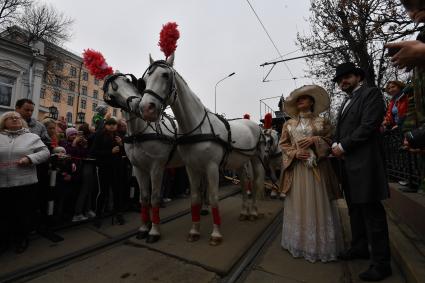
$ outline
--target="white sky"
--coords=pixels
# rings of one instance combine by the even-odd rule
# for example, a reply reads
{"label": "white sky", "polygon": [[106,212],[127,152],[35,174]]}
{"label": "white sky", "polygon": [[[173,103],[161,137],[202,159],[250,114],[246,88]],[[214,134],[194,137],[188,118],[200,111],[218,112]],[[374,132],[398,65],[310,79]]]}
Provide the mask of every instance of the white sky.
{"label": "white sky", "polygon": [[[175,68],[207,107],[214,112],[214,87],[217,82],[232,72],[237,74],[220,83],[217,88],[217,113],[225,113],[227,118],[242,117],[244,113],[250,113],[252,118],[258,120],[260,111],[259,99],[275,96],[288,95],[296,86],[284,64],[278,64],[268,78],[273,82],[263,83],[262,79],[270,67],[262,68],[260,64],[277,58],[278,54],[248,4],[246,0],[115,0],[44,0],[75,20],[72,30],[73,34],[71,41],[67,42],[64,47],[80,55],[85,48],[91,48],[102,52],[110,66],[125,73],[132,73],[139,78],[148,66],[148,57],[150,52],[155,60],[165,58],[157,45],[162,25],[170,21],[175,21],[179,25],[180,37],[175,55]],[[309,14],[310,0],[249,0],[253,6],[281,53],[285,54],[299,49],[295,44],[297,32],[309,34],[310,29],[306,20]],[[310,79],[303,78],[305,66],[304,60],[288,62],[289,68],[298,79],[297,86],[311,83]],[[276,110],[278,99],[266,101]],[[303,55],[299,50],[288,57]]]}

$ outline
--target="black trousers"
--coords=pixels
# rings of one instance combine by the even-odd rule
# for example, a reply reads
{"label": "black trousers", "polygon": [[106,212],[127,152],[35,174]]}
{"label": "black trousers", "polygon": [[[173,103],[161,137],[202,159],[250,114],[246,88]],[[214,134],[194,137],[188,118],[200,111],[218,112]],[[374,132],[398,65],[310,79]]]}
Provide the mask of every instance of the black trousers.
{"label": "black trousers", "polygon": [[114,212],[122,212],[123,194],[120,184],[118,183],[122,181],[119,178],[119,173],[117,169],[112,165],[108,166],[101,165],[97,167],[97,172],[99,180],[99,191],[96,200],[96,213],[98,216],[102,216],[107,204],[109,193],[111,188],[113,196],[113,208]]}
{"label": "black trousers", "polygon": [[357,203],[351,203],[348,199],[347,201],[349,212],[352,237],[351,245],[352,249],[361,253],[368,253],[368,246],[370,246],[370,253],[372,261],[372,264],[383,266],[389,266],[391,261],[389,242],[388,227],[385,209],[380,201],[359,204]]}
{"label": "black trousers", "polygon": [[36,184],[29,185],[6,188],[0,188],[0,238],[1,244],[6,244],[11,240],[18,242],[24,239],[34,227],[34,215],[38,205],[36,199]]}

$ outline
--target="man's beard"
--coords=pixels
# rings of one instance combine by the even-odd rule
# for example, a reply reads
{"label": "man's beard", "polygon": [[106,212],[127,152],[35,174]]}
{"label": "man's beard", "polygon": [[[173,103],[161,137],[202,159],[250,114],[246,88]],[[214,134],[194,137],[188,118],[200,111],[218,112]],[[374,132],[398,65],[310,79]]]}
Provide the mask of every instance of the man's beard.
{"label": "man's beard", "polygon": [[354,90],[356,87],[356,85],[350,85],[344,89],[342,90],[348,94],[352,94]]}

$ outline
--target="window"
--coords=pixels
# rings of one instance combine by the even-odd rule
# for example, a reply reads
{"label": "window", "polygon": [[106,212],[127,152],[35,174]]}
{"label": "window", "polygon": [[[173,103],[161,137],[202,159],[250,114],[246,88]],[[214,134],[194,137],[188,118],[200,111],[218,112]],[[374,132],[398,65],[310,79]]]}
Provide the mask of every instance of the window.
{"label": "window", "polygon": [[75,91],[76,84],[74,83],[76,82],[70,81],[69,84],[69,90],[71,91]]}
{"label": "window", "polygon": [[68,95],[67,103],[69,106],[73,106],[74,98],[72,95]]}
{"label": "window", "polygon": [[88,81],[88,72],[83,72],[82,78],[84,81]]}
{"label": "window", "polygon": [[44,89],[41,89],[40,94],[40,98],[43,99],[45,98],[46,93],[46,89],[42,88]]}
{"label": "window", "polygon": [[93,93],[93,98],[98,99],[98,90],[94,90]]}
{"label": "window", "polygon": [[81,109],[86,109],[86,105],[87,103],[86,99],[81,99]]}
{"label": "window", "polygon": [[95,110],[98,105],[97,103],[92,103],[92,111],[96,111]]}
{"label": "window", "polygon": [[9,77],[1,76],[0,77],[0,105],[5,106],[12,106],[12,95],[14,83],[15,79]]}
{"label": "window", "polygon": [[87,86],[82,86],[82,95],[86,95],[87,97]]}
{"label": "window", "polygon": [[95,85],[99,85],[99,81],[96,77],[94,80]]}
{"label": "window", "polygon": [[64,63],[62,62],[57,62],[59,61],[55,62],[55,69],[59,71],[62,71],[64,67]]}
{"label": "window", "polygon": [[53,97],[53,102],[60,102],[61,99],[61,95],[60,91],[55,91]]}
{"label": "window", "polygon": [[113,109],[113,116],[115,116],[116,118],[117,114],[117,109]]}
{"label": "window", "polygon": [[62,79],[60,77],[56,76],[55,79],[55,85],[59,87],[61,87],[62,83]]}
{"label": "window", "polygon": [[72,113],[71,112],[67,112],[66,116],[67,122],[68,123],[72,123]]}
{"label": "window", "polygon": [[77,71],[76,67],[71,66],[70,71],[70,76],[72,77],[76,77],[77,73]]}

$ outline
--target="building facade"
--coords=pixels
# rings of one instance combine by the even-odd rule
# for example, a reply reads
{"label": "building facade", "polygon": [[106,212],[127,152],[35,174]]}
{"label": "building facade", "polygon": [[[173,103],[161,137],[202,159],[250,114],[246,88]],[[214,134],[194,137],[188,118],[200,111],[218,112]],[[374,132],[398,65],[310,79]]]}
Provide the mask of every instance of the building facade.
{"label": "building facade", "polygon": [[[40,120],[49,117],[64,120],[70,125],[86,122],[91,125],[95,109],[98,105],[103,104],[103,80],[99,80],[93,77],[84,66],[82,57],[59,46],[46,42],[38,42],[30,46],[25,41],[25,32],[17,27],[12,27],[0,33],[0,113],[14,109],[17,100],[23,98],[30,98],[35,102],[34,117]],[[120,109],[110,107],[110,114],[120,119],[121,115]]]}
{"label": "building facade", "polygon": [[28,98],[33,100],[35,104],[35,112],[38,112],[39,101],[43,75],[46,59],[44,55],[44,44],[39,42],[32,46],[18,43],[12,40],[0,37],[0,115],[5,112],[14,110],[16,101],[23,98]]}

